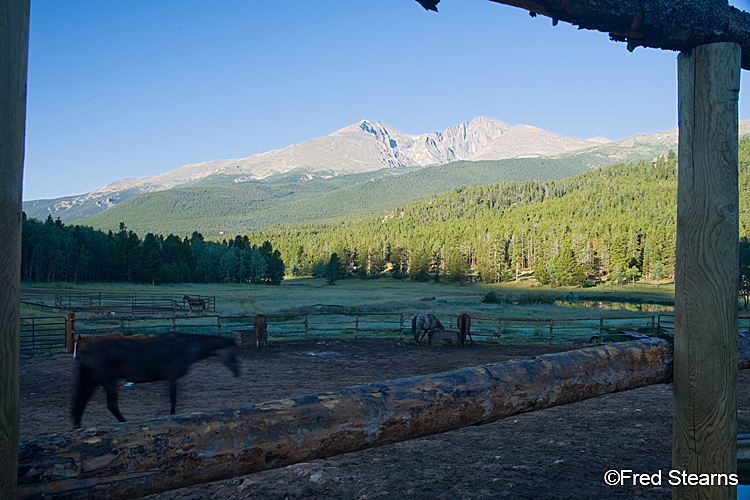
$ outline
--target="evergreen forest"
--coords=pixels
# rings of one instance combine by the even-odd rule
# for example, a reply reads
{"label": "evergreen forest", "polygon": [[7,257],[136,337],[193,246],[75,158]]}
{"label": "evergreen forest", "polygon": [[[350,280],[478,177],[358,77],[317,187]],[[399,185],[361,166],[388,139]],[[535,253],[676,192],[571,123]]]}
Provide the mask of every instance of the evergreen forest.
{"label": "evergreen forest", "polygon": [[[327,277],[329,283],[351,276],[370,279],[386,275],[417,280],[442,279],[462,283],[473,274],[486,283],[517,279],[521,273],[533,271],[537,281],[548,285],[581,285],[605,279],[619,284],[644,278],[659,281],[673,278],[676,240],[677,158],[674,151],[653,161],[612,165],[559,180],[507,182],[460,188],[378,213],[326,223],[282,224],[219,242],[205,240],[197,231],[189,238],[148,234],[142,240],[122,223],[118,232],[102,232],[86,226],[67,226],[58,221],[23,220],[23,279],[39,281],[123,281],[153,283],[184,282],[234,282],[279,283],[285,274]],[[739,151],[740,220],[741,264],[750,269],[750,246],[747,239],[750,226],[749,181],[750,139],[742,138]]]}
{"label": "evergreen forest", "polygon": [[44,223],[24,217],[22,223],[22,279],[30,281],[98,282],[159,283],[208,282],[257,283],[280,284],[285,274],[285,267],[279,251],[274,249],[267,240],[259,245],[251,244],[247,236],[238,236],[232,240],[219,242],[205,241],[200,233],[194,232],[191,237],[182,239],[171,234],[166,237],[149,233],[142,239],[122,223],[117,233],[99,231],[86,226],[67,226],[58,219],[54,222],[50,215]]}

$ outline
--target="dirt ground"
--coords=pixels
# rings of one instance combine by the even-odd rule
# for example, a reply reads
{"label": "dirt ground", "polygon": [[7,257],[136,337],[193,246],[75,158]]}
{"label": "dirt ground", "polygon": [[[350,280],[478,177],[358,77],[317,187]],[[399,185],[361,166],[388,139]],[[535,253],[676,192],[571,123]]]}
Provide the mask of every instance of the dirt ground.
{"label": "dirt ground", "polygon": [[[672,385],[657,385],[509,418],[488,424],[307,463],[145,497],[152,500],[328,498],[334,500],[403,499],[604,499],[671,499],[671,489],[667,482],[671,461]],[[240,377],[235,379],[215,358],[198,362],[179,383],[177,413],[216,409],[335,389],[343,387],[539,355],[567,349],[563,346],[504,346],[485,344],[460,349],[451,346],[429,347],[393,340],[359,340],[345,341],[291,341],[270,343],[268,348],[243,350]],[[24,357],[21,362],[21,439],[72,429],[70,407],[76,363],[70,355]],[[166,381],[120,388],[120,409],[128,420],[151,419],[169,414],[168,386]],[[663,486],[606,486],[603,475],[611,469],[653,474],[662,471]],[[106,407],[105,394],[100,388],[89,403],[83,418],[83,426],[116,423]],[[750,433],[750,370],[740,371],[739,433]]]}

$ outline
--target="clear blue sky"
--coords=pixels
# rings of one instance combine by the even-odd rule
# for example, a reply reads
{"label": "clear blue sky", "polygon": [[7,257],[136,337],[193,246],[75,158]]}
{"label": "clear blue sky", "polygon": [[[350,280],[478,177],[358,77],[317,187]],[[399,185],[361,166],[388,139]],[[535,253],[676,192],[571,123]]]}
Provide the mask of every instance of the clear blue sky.
{"label": "clear blue sky", "polygon": [[[121,178],[154,176],[190,163],[248,156],[317,138],[363,119],[378,120],[409,134],[438,131],[482,115],[513,124],[528,124],[571,137],[604,136],[617,141],[635,134],[672,129],[677,127],[677,52],[638,48],[630,54],[623,43],[609,42],[607,34],[579,30],[563,22],[553,28],[548,17],[531,18],[526,11],[483,0],[442,0],[439,13],[425,11],[415,0],[361,0],[312,2],[308,0],[238,1],[117,0],[32,0],[31,12],[24,198],[28,200],[82,194]],[[739,119],[750,119],[749,73],[743,72]],[[747,11],[748,1],[731,2]]]}

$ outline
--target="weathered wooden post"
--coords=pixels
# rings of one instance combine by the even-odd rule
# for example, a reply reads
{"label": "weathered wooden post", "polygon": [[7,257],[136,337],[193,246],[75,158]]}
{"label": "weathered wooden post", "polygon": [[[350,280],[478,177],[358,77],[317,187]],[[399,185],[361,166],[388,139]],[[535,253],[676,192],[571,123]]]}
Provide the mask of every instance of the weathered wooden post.
{"label": "weathered wooden post", "polygon": [[[717,43],[699,46],[690,51],[681,53],[678,58],[679,98],[679,155],[675,313],[673,468],[695,474],[736,473],[737,393],[738,236],[738,96],[740,81],[740,47],[733,43]],[[673,488],[673,499],[699,498],[724,499],[736,498],[736,486],[690,486],[680,485]]]}
{"label": "weathered wooden post", "polygon": [[73,353],[74,347],[74,341],[75,319],[75,313],[73,312],[67,314],[66,323],[66,348],[68,353]]}
{"label": "weathered wooden post", "polygon": [[0,230],[4,241],[0,248],[0,375],[0,500],[16,499],[16,474],[18,459],[19,421],[20,292],[22,189],[26,108],[26,89],[29,23],[29,0],[4,0],[0,5]]}
{"label": "weathered wooden post", "polygon": [[548,342],[551,346],[553,342],[553,320],[550,319],[549,322],[549,337]]}

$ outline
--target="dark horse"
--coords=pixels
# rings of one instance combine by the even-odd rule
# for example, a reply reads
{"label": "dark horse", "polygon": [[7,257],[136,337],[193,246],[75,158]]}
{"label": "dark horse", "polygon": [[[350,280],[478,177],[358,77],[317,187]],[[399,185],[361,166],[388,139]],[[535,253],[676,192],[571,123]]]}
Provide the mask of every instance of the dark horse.
{"label": "dark horse", "polygon": [[459,331],[459,345],[463,347],[468,336],[473,345],[473,339],[470,333],[471,322],[471,318],[469,314],[463,313],[457,317],[457,327]]}
{"label": "dark horse", "polygon": [[431,314],[418,314],[412,317],[412,331],[416,344],[419,345],[420,339],[419,333],[424,330],[421,336],[422,340],[426,334],[429,333],[428,340],[428,345],[431,344],[432,337],[434,332],[444,332],[445,328],[435,315],[430,313]]}
{"label": "dark horse", "polygon": [[254,330],[256,338],[256,347],[265,347],[267,344],[267,316],[261,314],[257,314],[254,318]]}
{"label": "dark horse", "polygon": [[116,338],[105,339],[88,347],[79,353],[78,384],[72,410],[75,428],[80,427],[84,408],[97,386],[102,385],[107,393],[107,407],[120,422],[126,421],[118,409],[117,382],[120,378],[135,383],[169,380],[170,387],[171,414],[175,414],[177,379],[186,374],[190,365],[195,362],[211,356],[219,356],[223,364],[233,372],[235,376],[239,376],[239,364],[237,358],[238,349],[233,340],[214,335],[182,334],[172,332],[158,336],[144,339]]}

